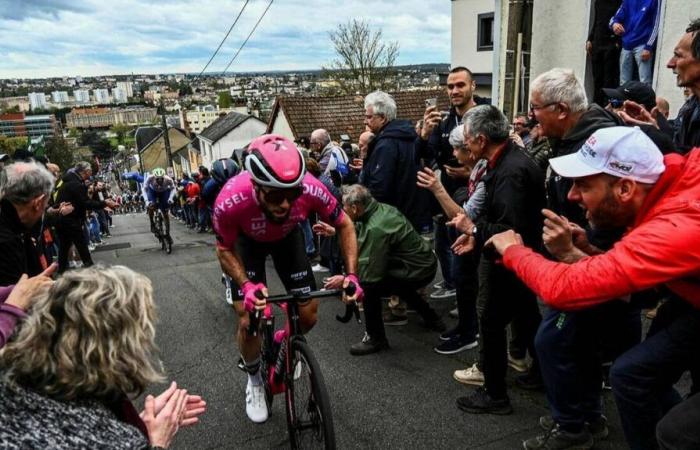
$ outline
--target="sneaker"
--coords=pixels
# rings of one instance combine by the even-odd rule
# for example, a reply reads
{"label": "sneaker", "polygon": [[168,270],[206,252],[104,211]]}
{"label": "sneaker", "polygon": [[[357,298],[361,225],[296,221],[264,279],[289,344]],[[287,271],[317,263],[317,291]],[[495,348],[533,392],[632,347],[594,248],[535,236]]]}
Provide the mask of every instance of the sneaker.
{"label": "sneaker", "polygon": [[483,414],[506,415],[510,414],[514,411],[507,396],[502,399],[494,399],[488,394],[484,388],[480,387],[474,391],[471,395],[463,397],[459,397],[456,402],[459,409],[466,412],[474,414]]}
{"label": "sneaker", "polygon": [[401,316],[393,313],[390,310],[383,315],[383,321],[386,326],[402,326],[408,324],[408,320],[406,316]]}
{"label": "sneaker", "polygon": [[424,319],[423,325],[430,330],[440,332],[444,332],[447,328],[443,320],[438,317],[430,319]]}
{"label": "sneaker", "polygon": [[352,345],[350,349],[350,354],[356,356],[361,356],[378,352],[390,348],[386,339],[378,340],[370,337],[366,332],[361,342]]}
{"label": "sneaker", "polygon": [[455,307],[448,312],[448,316],[452,318],[457,319],[459,318],[459,311],[457,307]]}
{"label": "sneaker", "polygon": [[516,371],[522,373],[526,373],[529,369],[529,364],[525,358],[515,358],[508,354],[508,365]]}
{"label": "sneaker", "polygon": [[594,441],[590,432],[585,427],[580,433],[572,433],[561,430],[558,424],[553,424],[553,426],[543,434],[527,440],[523,442],[524,449],[537,449],[560,450],[573,449],[580,450],[593,448]]}
{"label": "sneaker", "polygon": [[440,334],[439,339],[442,341],[448,341],[454,338],[455,337],[459,336],[459,331],[457,327],[451,329],[444,332],[444,333]]}
{"label": "sneaker", "polygon": [[445,341],[434,347],[434,352],[445,355],[449,355],[472,349],[478,346],[478,341],[474,339],[464,339],[459,335],[458,335],[449,340]]}
{"label": "sneaker", "polygon": [[434,284],[433,287],[435,289],[444,289],[444,285],[445,281],[443,280],[439,282]]}
{"label": "sneaker", "polygon": [[318,263],[317,263],[311,267],[313,272],[317,272],[324,273],[329,272],[329,270],[328,268],[323,266]]}
{"label": "sneaker", "polygon": [[520,388],[525,390],[534,391],[543,390],[544,386],[540,373],[534,374],[530,371],[515,378],[515,385]]}
{"label": "sneaker", "polygon": [[249,379],[246,389],[246,412],[251,421],[258,423],[264,423],[268,418],[268,410],[265,395],[264,385],[253,385]]}
{"label": "sneaker", "polygon": [[478,386],[484,386],[484,377],[483,372],[480,371],[476,363],[474,365],[466,369],[462,370],[458,370],[454,372],[453,377],[455,380],[463,384]]}
{"label": "sneaker", "polygon": [[[585,422],[587,428],[594,440],[598,441],[607,438],[609,431],[607,424],[607,419],[604,415],[598,416],[598,418],[591,422]],[[551,430],[555,425],[554,420],[552,416],[547,415],[539,417],[539,426],[545,431]]]}
{"label": "sneaker", "polygon": [[452,297],[456,295],[456,290],[454,289],[446,289],[442,288],[444,289],[439,289],[434,292],[430,294],[430,298],[435,299],[439,299]]}
{"label": "sneaker", "polygon": [[92,243],[88,245],[89,252],[90,251],[94,251],[96,249],[96,245]]}

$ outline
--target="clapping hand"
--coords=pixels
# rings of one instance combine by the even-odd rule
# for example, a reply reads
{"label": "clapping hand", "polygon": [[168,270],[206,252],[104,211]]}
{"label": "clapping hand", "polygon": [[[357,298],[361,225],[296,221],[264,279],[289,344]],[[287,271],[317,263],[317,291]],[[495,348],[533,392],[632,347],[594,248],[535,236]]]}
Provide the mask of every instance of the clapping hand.
{"label": "clapping hand", "polygon": [[473,236],[465,234],[461,234],[455,241],[451,247],[452,251],[457,255],[463,255],[472,251],[475,247],[475,239]]}
{"label": "clapping hand", "polygon": [[51,277],[58,267],[57,263],[53,263],[40,274],[30,278],[24,273],[10,293],[5,302],[6,304],[15,306],[23,310],[27,310],[32,305],[38,294],[39,294],[50,288],[53,283]]}
{"label": "clapping hand", "polygon": [[523,241],[521,236],[513,230],[507,230],[507,231],[496,234],[491,237],[484,245],[485,248],[491,246],[502,256],[508,248],[513,245],[523,245]]}

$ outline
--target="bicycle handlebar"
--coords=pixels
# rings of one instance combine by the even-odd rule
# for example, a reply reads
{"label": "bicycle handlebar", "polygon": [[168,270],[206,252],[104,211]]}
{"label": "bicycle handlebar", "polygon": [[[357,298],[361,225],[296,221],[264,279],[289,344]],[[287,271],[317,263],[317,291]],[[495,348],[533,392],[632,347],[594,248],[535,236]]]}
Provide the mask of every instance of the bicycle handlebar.
{"label": "bicycle handlebar", "polygon": [[[266,302],[270,304],[305,301],[316,298],[337,297],[343,294],[343,289],[321,289],[323,290],[312,291],[308,293],[293,293],[270,296],[266,298]],[[247,330],[248,336],[257,336],[259,321],[261,317],[261,311],[256,309],[249,317],[249,325]],[[358,323],[361,323],[358,307],[356,303],[346,305],[346,316],[352,315],[353,310]],[[345,291],[346,294],[352,296],[356,290],[356,286],[352,283]],[[265,298],[260,291],[255,294],[260,299]],[[349,317],[344,323],[350,320]],[[338,315],[336,318],[340,320]]]}

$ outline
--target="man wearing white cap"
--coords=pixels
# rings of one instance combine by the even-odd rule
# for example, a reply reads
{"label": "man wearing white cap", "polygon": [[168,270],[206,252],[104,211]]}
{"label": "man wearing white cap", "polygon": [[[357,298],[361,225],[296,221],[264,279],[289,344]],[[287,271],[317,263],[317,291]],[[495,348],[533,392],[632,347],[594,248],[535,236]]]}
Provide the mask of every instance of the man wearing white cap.
{"label": "man wearing white cap", "polygon": [[[655,433],[656,424],[673,405],[681,400],[673,385],[700,355],[700,148],[695,148],[686,155],[671,154],[663,156],[655,145],[637,128],[614,127],[599,130],[591,136],[577,153],[551,159],[550,165],[560,176],[573,179],[573,186],[568,194],[569,201],[579,203],[586,211],[586,217],[593,228],[626,227],[629,232],[607,252],[581,258],[570,264],[550,261],[522,245],[520,237],[512,230],[495,235],[488,241],[503,257],[503,264],[512,271],[549,306],[563,310],[581,310],[646,289],[663,287],[669,291],[671,300],[662,305],[645,341],[629,350],[616,360],[610,372],[610,379],[628,444],[634,449],[657,448]],[[584,254],[590,249],[581,243],[573,243],[566,219],[551,214],[545,221],[544,240],[568,232],[569,252]],[[698,442],[698,427],[673,428],[673,437],[683,443]],[[692,399],[678,406],[691,405],[696,416],[700,405]]]}

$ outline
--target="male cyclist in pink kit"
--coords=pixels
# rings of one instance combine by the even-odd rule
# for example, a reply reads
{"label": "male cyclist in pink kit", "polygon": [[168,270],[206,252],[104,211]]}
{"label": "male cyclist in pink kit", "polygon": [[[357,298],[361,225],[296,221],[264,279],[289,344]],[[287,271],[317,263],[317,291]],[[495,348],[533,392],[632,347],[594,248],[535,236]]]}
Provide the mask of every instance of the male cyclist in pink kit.
{"label": "male cyclist in pink kit", "polygon": [[[337,228],[347,274],[344,281],[344,288],[354,283],[357,292],[351,297],[345,296],[345,301],[362,300],[362,290],[355,274],[357,266],[357,245],[353,223],[330,192],[314,177],[305,173],[304,157],[294,144],[286,138],[275,135],[264,135],[250,142],[245,163],[246,171],[229,180],[218,195],[214,207],[213,224],[217,239],[217,254],[223,270],[234,281],[234,307],[239,316],[237,339],[248,376],[246,391],[246,413],[253,422],[264,422],[268,417],[263,381],[260,375],[260,336],[248,336],[249,312],[265,309],[265,297],[269,295],[266,286],[265,262],[267,255],[271,255],[276,270],[286,289],[291,292],[310,292],[316,289],[316,283],[305,250],[304,238],[299,224],[315,211],[324,220]],[[317,320],[318,299],[299,304],[301,327],[308,332]],[[260,292],[264,299],[257,299]]]}

